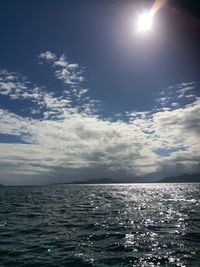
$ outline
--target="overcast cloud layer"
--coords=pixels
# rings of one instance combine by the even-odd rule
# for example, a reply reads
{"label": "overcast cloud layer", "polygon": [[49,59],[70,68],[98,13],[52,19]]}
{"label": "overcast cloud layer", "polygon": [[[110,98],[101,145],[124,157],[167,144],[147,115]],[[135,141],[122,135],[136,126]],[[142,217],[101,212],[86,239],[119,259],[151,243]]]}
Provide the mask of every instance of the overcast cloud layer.
{"label": "overcast cloud layer", "polygon": [[104,104],[90,97],[90,90],[85,85],[87,80],[84,74],[84,70],[76,63],[68,62],[66,55],[58,56],[48,50],[38,56],[39,68],[45,64],[52,69],[56,79],[63,83],[65,89],[60,93],[43,86],[37,85],[21,74],[7,70],[0,70],[0,94],[5,97],[9,97],[12,102],[18,105],[23,102],[29,103],[25,114],[17,114],[11,109],[0,108],[0,135],[13,137],[13,142],[0,142],[0,163],[1,167],[0,182],[7,184],[29,184],[68,181],[85,178],[101,178],[105,177],[116,178],[128,178],[150,174],[163,176],[200,172],[200,147],[199,143],[200,125],[200,98],[195,96],[194,92],[197,85],[191,81],[169,86],[165,91],[162,87],[159,94],[155,99],[155,108],[149,111],[141,112],[134,111],[123,114],[124,120],[120,119],[120,113],[110,119],[102,117],[99,109]]}

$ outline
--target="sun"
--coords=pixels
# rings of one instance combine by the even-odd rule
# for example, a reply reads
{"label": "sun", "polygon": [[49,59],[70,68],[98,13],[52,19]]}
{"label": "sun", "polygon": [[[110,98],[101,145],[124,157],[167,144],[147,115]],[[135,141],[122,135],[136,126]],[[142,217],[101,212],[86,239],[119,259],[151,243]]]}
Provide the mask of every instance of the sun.
{"label": "sun", "polygon": [[140,15],[139,14],[137,28],[138,32],[146,32],[151,30],[153,25],[153,16],[152,12],[145,12]]}

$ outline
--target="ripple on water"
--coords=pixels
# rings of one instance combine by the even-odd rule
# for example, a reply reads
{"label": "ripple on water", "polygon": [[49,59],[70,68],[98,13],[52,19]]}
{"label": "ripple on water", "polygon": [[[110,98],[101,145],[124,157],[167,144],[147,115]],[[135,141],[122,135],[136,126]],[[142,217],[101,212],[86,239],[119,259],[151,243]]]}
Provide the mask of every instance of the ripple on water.
{"label": "ripple on water", "polygon": [[22,266],[75,266],[96,267],[121,266],[167,266],[196,267],[200,266],[200,186],[196,184],[166,184],[154,185],[143,184],[139,185],[123,185],[63,186],[1,188],[0,193],[0,257],[2,266],[11,266],[15,267]]}

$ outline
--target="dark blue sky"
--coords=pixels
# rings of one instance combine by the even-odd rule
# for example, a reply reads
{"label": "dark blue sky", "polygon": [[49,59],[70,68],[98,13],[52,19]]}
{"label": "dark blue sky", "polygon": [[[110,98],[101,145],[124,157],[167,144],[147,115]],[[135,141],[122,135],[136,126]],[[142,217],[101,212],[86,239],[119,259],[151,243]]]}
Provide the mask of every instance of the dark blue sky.
{"label": "dark blue sky", "polygon": [[139,37],[134,33],[134,15],[146,7],[142,1],[57,1],[15,1],[1,1],[0,18],[1,25],[0,34],[1,38],[0,47],[1,68],[16,70],[25,74],[35,81],[40,82],[45,74],[38,73],[35,67],[37,63],[36,55],[45,50],[49,50],[59,54],[65,53],[76,62],[85,67],[89,86],[93,97],[103,101],[107,111],[116,112],[129,109],[146,110],[153,107],[155,94],[171,85],[185,81],[194,81],[199,82],[199,40],[194,36],[200,34],[197,18],[191,16],[187,10],[183,11],[168,4],[157,14],[157,23],[155,32],[151,35]]}
{"label": "dark blue sky", "polygon": [[[81,0],[68,1],[64,0],[33,0],[0,0],[0,94],[1,126],[0,139],[2,146],[2,177],[23,176],[51,177],[54,182],[55,177],[70,179],[98,176],[115,177],[131,177],[156,173],[163,176],[179,173],[181,168],[186,172],[198,172],[200,165],[195,155],[199,125],[198,115],[199,110],[200,80],[199,64],[200,60],[200,26],[197,5],[186,5],[187,1],[168,1],[156,14],[152,31],[142,34],[136,32],[136,20],[139,14],[152,7],[154,1],[114,0],[107,1]],[[77,152],[72,153],[73,149],[69,148],[68,142],[77,144]],[[55,158],[50,157],[55,150]],[[34,156],[27,159],[31,152]],[[99,169],[104,171],[100,176]],[[14,183],[19,183],[17,177]],[[10,165],[10,172],[6,171]],[[189,130],[195,135],[189,134]],[[38,155],[44,155],[42,159]],[[89,140],[86,145],[85,139]]]}

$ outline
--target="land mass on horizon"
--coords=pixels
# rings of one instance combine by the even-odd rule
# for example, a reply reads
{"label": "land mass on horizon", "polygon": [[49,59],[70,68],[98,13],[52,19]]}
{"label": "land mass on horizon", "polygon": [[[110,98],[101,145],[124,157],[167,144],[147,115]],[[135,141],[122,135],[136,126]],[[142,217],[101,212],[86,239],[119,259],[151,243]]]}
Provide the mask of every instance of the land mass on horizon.
{"label": "land mass on horizon", "polygon": [[69,182],[57,183],[53,183],[50,185],[59,184],[111,184],[122,183],[120,184],[129,183],[189,183],[200,182],[200,174],[181,174],[183,175],[167,177],[164,178],[151,181],[148,181],[142,177],[142,178],[137,177],[132,179],[115,179],[117,180],[110,178],[95,178],[83,180],[77,180]]}

